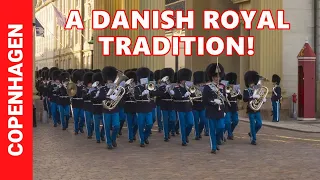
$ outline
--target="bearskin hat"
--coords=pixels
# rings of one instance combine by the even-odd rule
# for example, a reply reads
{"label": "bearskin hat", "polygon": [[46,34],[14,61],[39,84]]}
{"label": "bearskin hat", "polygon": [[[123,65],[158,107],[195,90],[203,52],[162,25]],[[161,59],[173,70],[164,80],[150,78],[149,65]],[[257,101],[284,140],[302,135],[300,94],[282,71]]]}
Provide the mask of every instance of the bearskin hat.
{"label": "bearskin hat", "polygon": [[174,81],[174,77],[175,73],[173,69],[171,68],[163,68],[160,72],[160,79],[161,79],[166,76],[168,76],[170,81],[173,82]]}
{"label": "bearskin hat", "polygon": [[203,71],[197,71],[193,73],[193,83],[196,84],[204,83],[205,81],[205,72]]}
{"label": "bearskin hat", "polygon": [[139,68],[134,68],[130,70],[136,72],[138,69]]}
{"label": "bearskin hat", "polygon": [[272,82],[277,84],[278,85],[279,85],[281,80],[280,76],[276,75],[278,74],[273,74],[272,78]]}
{"label": "bearskin hat", "polygon": [[67,72],[71,75],[72,75],[73,69],[68,69]]}
{"label": "bearskin hat", "polygon": [[48,67],[44,67],[40,70],[45,71],[49,70],[49,68]]}
{"label": "bearskin hat", "polygon": [[209,79],[211,80],[213,76],[214,77],[215,77],[219,74],[216,71],[217,71],[217,67],[219,67],[220,73],[219,73],[220,80],[224,78],[225,75],[224,68],[220,63],[216,64],[218,63],[213,63],[209,65],[208,65],[206,70],[206,74],[207,74]]}
{"label": "bearskin hat", "polygon": [[123,73],[125,74],[130,71],[132,70],[130,69],[126,69]]}
{"label": "bearskin hat", "polygon": [[177,83],[178,81],[178,75],[177,74],[179,73],[175,72],[174,71],[173,79],[172,83]]}
{"label": "bearskin hat", "polygon": [[71,74],[73,74],[73,72],[77,71],[79,69],[73,69],[73,70]]}
{"label": "bearskin hat", "polygon": [[161,79],[160,76],[161,78],[160,74],[161,76],[161,71],[160,70],[156,70],[155,72],[154,70],[154,80],[157,81]]}
{"label": "bearskin hat", "polygon": [[254,84],[256,85],[258,82],[260,78],[260,74],[259,76],[258,72],[254,71],[247,71],[244,76],[245,83],[246,87],[250,87],[248,86],[253,83]]}
{"label": "bearskin hat", "polygon": [[103,84],[103,76],[101,72],[99,72],[94,74],[93,74],[92,78],[92,82],[97,82],[98,80],[99,84]]}
{"label": "bearskin hat", "polygon": [[69,81],[70,77],[70,74],[67,72],[62,72],[59,77],[59,79],[61,82],[68,81]]}
{"label": "bearskin hat", "polygon": [[60,70],[57,70],[53,71],[51,75],[51,79],[55,81],[55,80],[59,80],[59,77],[62,72]]}
{"label": "bearskin hat", "polygon": [[44,70],[46,71],[42,71],[40,76],[45,80],[48,80],[49,78],[49,70]]}
{"label": "bearskin hat", "polygon": [[130,79],[132,78],[136,84],[137,81],[137,77],[136,72],[132,71],[127,71],[125,75]]}
{"label": "bearskin hat", "polygon": [[149,80],[150,76],[150,70],[149,69],[145,67],[143,67],[139,68],[136,72],[137,76],[137,79],[148,78]]}
{"label": "bearskin hat", "polygon": [[35,71],[35,77],[38,78],[43,76],[41,76],[42,72],[42,69],[41,69],[37,71]]}
{"label": "bearskin hat", "polygon": [[53,67],[49,69],[49,76],[51,80],[52,78],[52,76],[54,71],[59,70],[59,68],[55,67]]}
{"label": "bearskin hat", "polygon": [[116,78],[118,73],[116,68],[111,66],[107,66],[102,69],[102,73],[103,79],[105,82],[109,80],[114,81]]}
{"label": "bearskin hat", "polygon": [[94,74],[93,72],[88,72],[84,74],[83,79],[83,83],[86,87],[89,83],[92,83],[92,78]]}
{"label": "bearskin hat", "polygon": [[149,81],[154,81],[154,74],[151,70],[150,72]]}
{"label": "bearskin hat", "polygon": [[101,72],[101,70],[100,69],[96,69],[91,72],[96,73]]}
{"label": "bearskin hat", "polygon": [[83,80],[83,76],[85,73],[85,71],[83,70],[77,70],[72,73],[72,78],[71,79],[74,83],[78,83],[78,81],[82,81]]}
{"label": "bearskin hat", "polygon": [[185,68],[181,69],[180,69],[177,74],[178,74],[178,79],[179,83],[181,81],[191,81],[192,73],[193,72],[189,69]]}
{"label": "bearskin hat", "polygon": [[226,73],[225,80],[229,82],[229,84],[231,84],[235,85],[237,82],[237,74],[232,72],[231,72],[227,74]]}

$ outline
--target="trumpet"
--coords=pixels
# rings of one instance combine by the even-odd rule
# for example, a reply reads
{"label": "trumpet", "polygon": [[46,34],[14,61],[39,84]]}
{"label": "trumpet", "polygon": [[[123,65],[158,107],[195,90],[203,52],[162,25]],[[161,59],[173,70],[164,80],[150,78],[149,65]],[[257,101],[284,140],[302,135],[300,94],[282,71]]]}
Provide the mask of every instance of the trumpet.
{"label": "trumpet", "polygon": [[226,92],[228,95],[229,93],[232,98],[234,97],[236,97],[241,93],[239,91],[235,91],[233,87],[229,85],[229,86],[226,87]]}
{"label": "trumpet", "polygon": [[114,82],[115,86],[114,88],[110,88],[109,93],[108,91],[107,96],[113,96],[111,95],[118,97],[114,100],[110,99],[106,100],[103,100],[102,103],[103,108],[110,110],[114,109],[118,104],[126,92],[124,87],[120,86],[120,83],[128,79],[128,77],[124,75],[124,73],[120,71],[118,71],[117,77]]}
{"label": "trumpet", "polygon": [[146,89],[150,91],[154,91],[156,88],[156,86],[154,82],[150,82],[146,85]]}
{"label": "trumpet", "polygon": [[190,93],[195,95],[195,97],[191,97],[192,100],[197,99],[198,99],[202,98],[202,94],[199,88],[197,87],[199,86],[194,85],[190,87],[189,90]]}
{"label": "trumpet", "polygon": [[267,87],[263,86],[262,85],[262,81],[269,81],[269,80],[263,77],[260,77],[260,78],[255,89],[253,93],[253,95],[260,95],[260,98],[259,99],[255,99],[249,102],[249,106],[252,110],[256,111],[260,110],[260,107],[261,109],[263,103],[263,99],[265,99],[267,95],[269,90],[268,89]]}

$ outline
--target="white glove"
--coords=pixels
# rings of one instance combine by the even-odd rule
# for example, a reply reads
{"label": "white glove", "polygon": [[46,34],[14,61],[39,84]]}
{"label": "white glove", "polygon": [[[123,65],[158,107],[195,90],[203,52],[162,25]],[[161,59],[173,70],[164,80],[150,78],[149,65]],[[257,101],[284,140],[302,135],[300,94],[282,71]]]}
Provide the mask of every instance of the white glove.
{"label": "white glove", "polygon": [[217,99],[214,99],[214,103],[215,103],[219,105],[221,105],[221,100]]}
{"label": "white glove", "polygon": [[170,85],[166,85],[166,90],[170,90],[168,89],[172,86]]}
{"label": "white glove", "polygon": [[260,95],[253,95],[252,97],[255,99],[259,99],[260,97]]}
{"label": "white glove", "polygon": [[224,118],[226,115],[226,113],[224,113]]}
{"label": "white glove", "polygon": [[172,90],[170,90],[170,94],[173,95],[176,93]]}
{"label": "white glove", "polygon": [[263,100],[264,104],[267,100],[265,97]]}
{"label": "white glove", "polygon": [[116,95],[112,95],[111,94],[110,99],[115,100],[116,100],[117,96]]}
{"label": "white glove", "polygon": [[116,89],[112,92],[115,94],[119,93],[118,92]]}
{"label": "white glove", "polygon": [[142,92],[142,96],[149,94],[149,90],[145,90]]}
{"label": "white glove", "polygon": [[188,97],[192,94],[190,92],[186,92],[184,96],[184,97]]}

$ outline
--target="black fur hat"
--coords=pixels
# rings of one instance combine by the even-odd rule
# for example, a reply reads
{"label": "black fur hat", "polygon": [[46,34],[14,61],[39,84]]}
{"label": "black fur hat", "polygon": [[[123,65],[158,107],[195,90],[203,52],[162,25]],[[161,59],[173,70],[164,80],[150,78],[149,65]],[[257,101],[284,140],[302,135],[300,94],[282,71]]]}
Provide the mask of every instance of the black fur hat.
{"label": "black fur hat", "polygon": [[37,71],[35,71],[35,77],[38,78],[43,77],[41,76],[42,74],[42,69],[41,69]]}
{"label": "black fur hat", "polygon": [[178,71],[178,80],[179,82],[184,80],[185,81],[191,81],[192,73],[193,72],[189,69],[185,68],[181,69]]}
{"label": "black fur hat", "polygon": [[226,73],[225,80],[229,82],[229,84],[231,84],[235,85],[237,82],[237,74],[232,72],[231,72],[227,74]]}
{"label": "black fur hat", "polygon": [[109,80],[114,81],[116,78],[118,73],[116,68],[111,66],[107,66],[103,68],[102,71],[102,75],[103,79],[105,82]]}
{"label": "black fur hat", "polygon": [[272,78],[272,82],[277,84],[278,86],[280,84],[281,80],[280,76],[276,75],[278,74],[273,74]]}
{"label": "black fur hat", "polygon": [[55,67],[53,67],[49,69],[49,75],[50,79],[54,80],[52,78],[52,76],[54,71],[59,70],[59,68]]}
{"label": "black fur hat", "polygon": [[178,75],[177,74],[179,73],[175,72],[174,71],[173,79],[172,83],[177,83],[178,81]]}
{"label": "black fur hat", "polygon": [[72,74],[73,69],[68,69],[67,71],[71,76]]}
{"label": "black fur hat", "polygon": [[204,83],[205,81],[205,72],[203,71],[197,71],[193,73],[193,82],[196,86],[196,84]]}
{"label": "black fur hat", "polygon": [[98,84],[103,84],[103,76],[101,72],[100,72],[93,74],[92,79],[92,81],[93,83],[98,81],[100,83]]}
{"label": "black fur hat", "polygon": [[130,70],[136,72],[138,69],[139,68],[134,68]]}
{"label": "black fur hat", "polygon": [[101,72],[101,70],[100,69],[96,69],[91,72],[96,73]]}
{"label": "black fur hat", "polygon": [[62,72],[59,77],[60,82],[63,82],[71,80],[70,79],[70,74],[67,72]]}
{"label": "black fur hat", "polygon": [[44,67],[40,70],[44,71],[45,69],[46,71],[50,69],[48,67]]}
{"label": "black fur hat", "polygon": [[130,71],[132,70],[130,69],[128,69],[123,72],[125,74]]}
{"label": "black fur hat", "polygon": [[258,72],[254,71],[247,71],[244,76],[245,83],[246,87],[250,87],[248,86],[253,83],[254,84],[256,85],[258,82],[260,78],[260,74],[259,76]]}
{"label": "black fur hat", "polygon": [[51,79],[55,81],[55,80],[59,80],[59,79],[61,72],[60,70],[57,70],[53,71],[51,75]]}
{"label": "black fur hat", "polygon": [[80,69],[73,69],[72,73],[73,75],[73,71],[74,72],[78,70]]}
{"label": "black fur hat", "polygon": [[132,78],[136,84],[137,81],[137,77],[136,72],[132,71],[127,71],[125,75],[130,79]]}
{"label": "black fur hat", "polygon": [[84,74],[83,79],[83,83],[86,87],[89,83],[92,83],[92,78],[94,74],[93,72],[88,72]]}
{"label": "black fur hat", "polygon": [[149,80],[150,76],[150,70],[149,69],[145,67],[143,67],[139,68],[136,72],[137,76],[137,80],[138,78],[139,80],[143,78],[148,78]]}
{"label": "black fur hat", "polygon": [[161,73],[161,71],[160,70],[156,70],[155,72],[154,70],[154,80],[157,81],[161,79],[161,75],[160,77]]}
{"label": "black fur hat", "polygon": [[41,76],[43,80],[48,80],[49,78],[49,70],[46,70],[42,71],[40,76]]}
{"label": "black fur hat", "polygon": [[77,70],[72,73],[72,78],[71,79],[74,83],[78,83],[78,81],[82,81],[83,80],[83,76],[85,73],[85,71],[83,70]]}
{"label": "black fur hat", "polygon": [[219,75],[220,79],[220,80],[224,78],[225,74],[224,72],[224,68],[219,62],[217,66],[217,63],[213,63],[209,65],[208,65],[206,69],[206,74],[207,74],[209,79],[212,80],[212,77],[215,77],[219,74],[217,73],[216,72],[218,66],[220,71]]}
{"label": "black fur hat", "polygon": [[175,73],[173,69],[171,68],[163,68],[160,72],[160,79],[161,79],[166,76],[168,76],[170,81],[173,82],[174,80]]}
{"label": "black fur hat", "polygon": [[154,81],[154,74],[151,70],[150,72],[149,81]]}

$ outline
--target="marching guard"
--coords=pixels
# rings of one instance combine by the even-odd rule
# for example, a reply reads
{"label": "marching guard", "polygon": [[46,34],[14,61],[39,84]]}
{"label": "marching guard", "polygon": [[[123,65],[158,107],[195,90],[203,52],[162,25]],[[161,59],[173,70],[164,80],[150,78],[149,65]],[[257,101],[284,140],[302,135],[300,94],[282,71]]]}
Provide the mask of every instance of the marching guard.
{"label": "marching guard", "polygon": [[236,89],[237,79],[237,74],[232,72],[230,72],[225,76],[225,80],[228,81],[227,91],[226,95],[227,95],[226,99],[227,98],[230,104],[230,108],[229,106],[226,113],[225,122],[225,132],[227,132],[227,139],[231,140],[235,139],[234,138],[233,134],[234,130],[238,124],[239,120],[238,115],[238,100],[240,100],[242,99],[242,95],[240,91],[240,87],[237,87]]}
{"label": "marching guard", "polygon": [[[67,72],[62,72],[60,75],[60,83],[58,86],[58,93],[59,97],[57,102],[62,126],[62,130],[66,130],[68,127],[70,115],[70,97],[68,96],[67,89],[67,83],[69,83],[70,79],[70,74]],[[76,134],[77,134],[76,130],[75,133]]]}
{"label": "marching guard", "polygon": [[211,153],[216,154],[216,151],[219,150],[219,142],[222,138],[224,126],[225,107],[225,103],[223,97],[226,97],[225,88],[220,82],[220,77],[223,77],[224,73],[224,69],[222,65],[218,63],[213,63],[208,66],[206,72],[208,77],[211,82],[206,84],[204,88],[202,96],[204,104],[206,108],[206,116],[209,122],[209,132],[211,148]]}
{"label": "marching guard", "polygon": [[191,82],[192,70],[185,68],[179,70],[177,74],[178,76],[178,83],[170,92],[173,97],[174,105],[176,112],[177,110],[179,121],[181,134],[182,146],[187,146],[187,143],[189,143],[189,139],[188,138],[191,132],[193,126],[194,120],[192,112],[192,102],[190,97],[191,93],[188,90],[190,85],[186,84]]}
{"label": "marching guard", "polygon": [[84,86],[81,92],[82,92],[83,104],[83,109],[84,113],[85,121],[87,132],[87,137],[88,139],[92,139],[92,135],[94,130],[93,115],[93,105],[91,101],[90,90],[91,88],[92,90],[92,78],[94,74],[93,72],[88,72],[84,74],[83,79],[83,86]]}
{"label": "marching guard", "polygon": [[281,79],[279,75],[275,74],[273,74],[272,79],[273,86],[274,86],[272,90],[272,95],[271,99],[272,103],[273,119],[273,122],[279,122],[280,114],[280,109],[281,105],[280,102],[282,97],[281,94],[281,90],[280,83]]}
{"label": "marching guard", "polygon": [[252,145],[256,145],[256,135],[261,128],[262,126],[262,121],[260,111],[260,109],[251,106],[250,102],[259,101],[263,98],[262,101],[267,102],[265,98],[260,96],[258,92],[260,87],[255,87],[257,86],[259,82],[261,77],[260,76],[256,71],[249,71],[245,73],[245,77],[244,78],[247,89],[244,90],[243,95],[243,100],[244,102],[248,102],[247,111],[249,117],[250,125],[250,132],[247,134],[250,136]]}
{"label": "marching guard", "polygon": [[207,121],[205,114],[205,107],[202,100],[202,96],[203,86],[205,82],[205,72],[203,71],[197,71],[193,73],[193,76],[194,92],[190,94],[193,99],[193,108],[192,106],[193,112],[194,122],[195,136],[195,140],[199,140],[202,138],[201,134]]}
{"label": "marching guard", "polygon": [[[160,101],[161,103],[161,97],[157,96],[156,97],[156,116],[158,127],[158,131],[160,134],[163,130],[163,124],[161,110]],[[161,82],[161,70],[156,70],[154,73],[154,79],[156,82],[157,90],[160,86]]]}
{"label": "marching guard", "polygon": [[49,82],[48,87],[49,89],[48,94],[49,102],[49,106],[51,110],[51,114],[54,126],[55,127],[57,127],[57,124],[61,124],[60,117],[58,110],[58,89],[60,87],[57,87],[61,84],[59,80],[59,76],[61,72],[58,68],[51,68],[49,72],[49,74],[51,78],[51,82]]}
{"label": "marching guard", "polygon": [[134,92],[135,98],[137,103],[136,110],[138,114],[138,128],[140,140],[140,147],[145,147],[145,144],[149,144],[149,140],[148,139],[150,135],[151,130],[153,123],[152,114],[153,108],[150,101],[151,93],[148,89],[149,78],[150,76],[150,71],[148,68],[142,67],[143,68],[139,68],[136,72],[137,76],[137,78],[140,82],[141,83],[134,88]]}
{"label": "marching guard", "polygon": [[83,82],[83,77],[85,73],[85,71],[83,70],[77,70],[72,73],[72,79],[71,77],[72,82],[76,84],[77,91],[76,92],[75,96],[72,97],[72,109],[73,113],[72,114],[74,121],[74,130],[75,134],[78,134],[79,132],[84,133],[83,127],[85,122],[84,112],[83,107],[84,101],[83,103],[82,93],[83,87],[84,89]]}
{"label": "marching guard", "polygon": [[[94,125],[94,129],[96,138],[96,142],[99,143],[102,141],[105,141],[105,137],[106,131],[105,132],[105,127],[104,124],[100,130],[100,127],[101,123],[105,124],[104,123],[103,110],[102,102],[104,99],[104,97],[103,96],[99,96],[100,94],[98,93],[102,90],[103,93],[104,83],[103,78],[101,72],[97,72],[93,74],[92,78],[92,82],[93,82],[92,86],[89,90],[90,98],[91,96],[92,108],[93,119]],[[112,149],[112,146],[110,144],[110,138],[109,140],[109,144],[107,144],[109,149]],[[109,139],[110,137],[110,129],[108,132],[109,134]]]}

